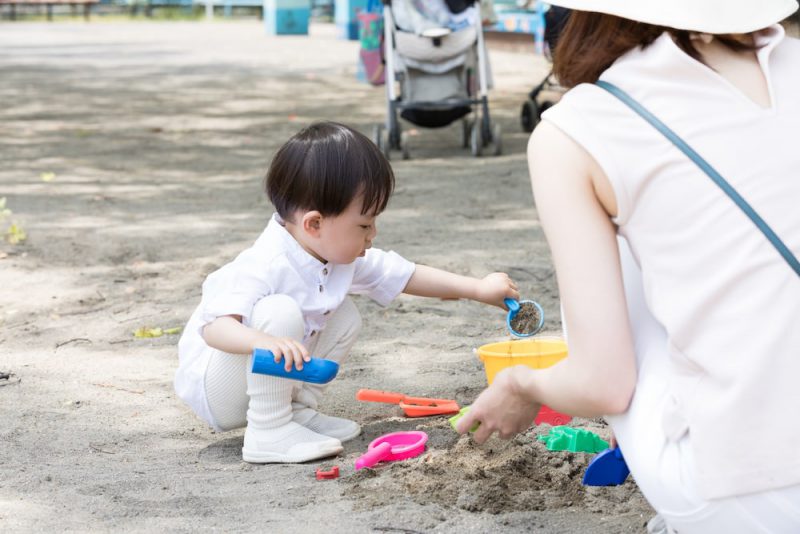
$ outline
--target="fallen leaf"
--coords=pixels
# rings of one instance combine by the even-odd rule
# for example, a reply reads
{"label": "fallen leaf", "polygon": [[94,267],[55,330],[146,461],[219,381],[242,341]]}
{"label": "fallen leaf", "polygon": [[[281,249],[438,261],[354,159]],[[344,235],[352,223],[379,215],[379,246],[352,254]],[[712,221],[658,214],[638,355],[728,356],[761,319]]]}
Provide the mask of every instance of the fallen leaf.
{"label": "fallen leaf", "polygon": [[163,329],[159,328],[153,328],[141,327],[133,332],[134,337],[139,338],[151,338],[160,337],[164,335]]}
{"label": "fallen leaf", "polygon": [[141,327],[133,332],[134,337],[139,338],[151,338],[160,337],[164,335],[174,335],[178,334],[182,331],[182,327],[176,327],[163,329],[160,327],[151,328],[147,327]]}
{"label": "fallen leaf", "polygon": [[40,177],[42,181],[46,182],[50,182],[54,180],[56,176],[56,174],[52,172],[45,172],[40,174]]}
{"label": "fallen leaf", "polygon": [[12,223],[6,232],[6,240],[11,244],[18,244],[26,240],[27,236],[24,230],[16,223]]}

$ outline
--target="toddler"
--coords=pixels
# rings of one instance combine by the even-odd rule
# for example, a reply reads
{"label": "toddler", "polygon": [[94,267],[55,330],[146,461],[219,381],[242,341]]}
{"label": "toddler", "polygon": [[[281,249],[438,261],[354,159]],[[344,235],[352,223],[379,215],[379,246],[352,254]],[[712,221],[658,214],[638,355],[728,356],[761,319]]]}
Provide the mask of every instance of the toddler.
{"label": "toddler", "polygon": [[195,412],[218,431],[246,427],[242,455],[250,463],[285,463],[304,462],[340,453],[344,442],[358,436],[361,429],[356,422],[319,413],[318,408],[325,386],[251,373],[253,349],[268,349],[289,368],[301,369],[311,355],[343,363],[358,335],[362,320],[348,293],[366,295],[385,307],[400,293],[449,299],[466,298],[504,308],[503,298],[520,298],[516,286],[505,273],[493,273],[479,280],[408,262],[396,253],[372,248],[378,215],[385,209],[394,187],[394,176],[388,161],[368,138],[344,125],[323,121],[301,130],[278,150],[266,175],[266,191],[276,211],[258,240],[231,262],[209,275],[203,285],[201,302],[191,318],[179,343],[180,364],[175,379],[175,391]]}

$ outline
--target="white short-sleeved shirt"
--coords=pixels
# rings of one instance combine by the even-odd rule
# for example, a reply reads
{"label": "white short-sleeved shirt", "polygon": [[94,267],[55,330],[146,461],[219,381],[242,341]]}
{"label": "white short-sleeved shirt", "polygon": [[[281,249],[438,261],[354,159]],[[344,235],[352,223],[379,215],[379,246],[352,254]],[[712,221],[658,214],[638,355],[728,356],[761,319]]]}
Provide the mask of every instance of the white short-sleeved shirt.
{"label": "white short-sleeved shirt", "polygon": [[[800,484],[800,424],[796,423],[800,402],[800,279],[746,215],[692,161],[630,108],[597,86],[582,83],[542,115],[588,151],[603,169],[613,188],[617,203],[619,233],[626,237],[642,272],[644,295],[649,309],[667,332],[671,374],[669,378],[671,398],[663,414],[653,414],[673,440],[689,431],[700,490],[705,498],[718,498]],[[757,56],[769,86],[771,107],[761,108],[718,73],[684,53],[666,32],[648,47],[635,49],[618,60],[600,76],[624,90],[672,129],[712,165],[744,197],[797,256],[800,251],[800,41],[785,37],[781,26],[774,26],[757,35]]]}
{"label": "white short-sleeved shirt", "polygon": [[325,328],[327,317],[340,306],[348,293],[366,295],[385,307],[403,291],[415,269],[415,264],[394,253],[374,248],[368,249],[364,256],[349,264],[323,263],[304,250],[274,215],[264,231],[252,246],[241,253],[232,261],[209,275],[203,284],[201,302],[191,317],[179,342],[179,366],[175,378],[175,392],[203,419],[213,424],[205,394],[204,379],[213,349],[206,344],[201,334],[202,327],[218,317],[228,315],[241,315],[243,324],[249,326],[254,305],[266,295],[281,294],[292,297],[300,307],[305,321],[304,343]]}

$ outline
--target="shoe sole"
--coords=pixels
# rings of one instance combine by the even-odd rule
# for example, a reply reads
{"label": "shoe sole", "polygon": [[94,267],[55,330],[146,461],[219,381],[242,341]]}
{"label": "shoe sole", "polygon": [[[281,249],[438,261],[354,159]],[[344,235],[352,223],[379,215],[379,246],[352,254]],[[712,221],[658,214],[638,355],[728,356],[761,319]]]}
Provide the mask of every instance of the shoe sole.
{"label": "shoe sole", "polygon": [[249,451],[243,448],[242,451],[242,457],[245,462],[258,464],[277,463],[299,463],[322,458],[339,454],[343,451],[343,446],[337,446],[324,449],[312,455],[300,456],[292,456],[284,454],[265,452],[259,452]]}

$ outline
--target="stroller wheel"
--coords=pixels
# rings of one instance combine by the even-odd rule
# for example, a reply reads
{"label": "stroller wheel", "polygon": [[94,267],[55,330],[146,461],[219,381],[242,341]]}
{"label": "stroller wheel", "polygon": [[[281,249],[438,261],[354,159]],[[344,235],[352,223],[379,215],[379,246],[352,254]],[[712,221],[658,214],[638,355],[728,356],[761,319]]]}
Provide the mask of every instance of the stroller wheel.
{"label": "stroller wheel", "polygon": [[390,134],[388,130],[382,128],[380,132],[380,141],[378,147],[380,148],[387,160],[391,160],[390,155],[391,150],[390,141]]}
{"label": "stroller wheel", "polygon": [[400,147],[402,152],[402,156],[404,160],[410,159],[409,144],[409,136],[408,132],[402,132],[401,135]]}
{"label": "stroller wheel", "polygon": [[520,114],[521,128],[522,126],[523,131],[529,133],[533,131],[533,130],[540,120],[540,110],[535,100],[528,99],[522,106]]}
{"label": "stroller wheel", "polygon": [[372,127],[371,139],[378,148],[382,150],[381,141],[382,131],[384,127],[382,124],[377,124]]}
{"label": "stroller wheel", "polygon": [[501,155],[502,151],[502,127],[498,124],[492,124],[492,142],[494,150],[492,155],[497,156]]}
{"label": "stroller wheel", "polygon": [[400,150],[402,142],[402,128],[400,122],[396,121],[393,129],[390,133],[390,149]]}
{"label": "stroller wheel", "polygon": [[472,124],[470,120],[464,117],[461,122],[462,122],[462,148],[466,148],[470,147],[470,139]]}
{"label": "stroller wheel", "polygon": [[474,157],[480,157],[482,152],[483,144],[481,122],[476,120],[472,125],[470,138],[470,142],[471,152]]}

